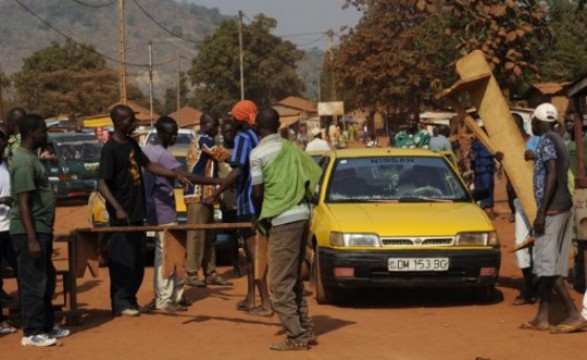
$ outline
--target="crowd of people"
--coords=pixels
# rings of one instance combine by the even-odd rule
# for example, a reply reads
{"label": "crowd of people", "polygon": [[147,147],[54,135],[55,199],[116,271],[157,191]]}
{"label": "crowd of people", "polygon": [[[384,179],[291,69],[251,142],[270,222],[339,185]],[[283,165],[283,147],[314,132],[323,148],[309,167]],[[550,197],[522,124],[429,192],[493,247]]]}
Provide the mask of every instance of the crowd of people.
{"label": "crowd of people", "polygon": [[[306,153],[277,134],[280,124],[279,115],[271,108],[258,110],[253,102],[245,100],[237,103],[231,110],[232,117],[223,121],[224,144],[218,146],[214,140],[220,125],[219,117],[211,113],[202,114],[200,132],[187,150],[187,168],[183,168],[169,150],[177,139],[178,125],[171,117],[163,116],[154,124],[158,134],[157,141],[141,148],[132,135],[136,127],[135,112],[125,105],[118,105],[109,113],[115,129],[103,145],[100,161],[98,189],[106,204],[110,226],[177,225],[177,215],[173,190],[175,180],[184,184],[189,224],[205,224],[213,222],[213,206],[224,192],[231,192],[236,185],[236,221],[253,223],[253,227],[238,230],[244,240],[248,285],[246,297],[237,303],[235,308],[256,316],[278,316],[286,331],[286,340],[269,347],[277,351],[306,349],[317,343],[304,294],[301,271],[310,213],[311,190],[320,177],[320,169]],[[40,116],[14,108],[5,119],[6,127],[0,126],[0,152],[9,147],[0,166],[0,254],[15,272],[19,290],[23,346],[53,346],[61,338],[68,336],[71,331],[57,326],[51,302],[55,291],[55,270],[51,261],[56,202],[47,174],[37,155],[48,139],[46,124]],[[111,233],[107,243],[107,262],[109,270],[112,315],[135,317],[144,312],[185,312],[191,304],[184,294],[184,286],[233,285],[216,272],[213,235],[210,231],[189,231],[186,243],[186,278],[161,273],[165,237],[159,233],[155,242],[153,291],[155,300],[145,306],[139,306],[136,295],[144,280],[146,235],[144,231]],[[262,276],[256,277],[253,269],[256,241],[267,243],[267,266],[261,270]],[[17,329],[0,316],[0,335],[14,333]],[[223,178],[218,177],[221,165],[231,168]],[[255,288],[260,292],[261,305],[255,306]],[[294,164],[295,169],[282,170]]]}
{"label": "crowd of people", "polygon": [[[309,227],[311,193],[318,181],[321,170],[307,153],[281,135],[279,115],[273,108],[258,109],[252,101],[244,100],[235,104],[228,119],[222,121],[223,145],[214,141],[221,125],[217,114],[205,113],[201,116],[200,130],[187,152],[187,169],[168,150],[177,140],[178,126],[174,119],[163,115],[155,124],[158,135],[156,142],[141,147],[132,136],[136,128],[135,112],[125,105],[118,105],[109,113],[115,129],[101,151],[98,189],[105,200],[110,226],[174,225],[178,222],[173,190],[175,180],[183,184],[189,224],[213,223],[214,204],[236,187],[235,221],[253,223],[252,227],[239,230],[238,235],[244,242],[248,286],[246,296],[235,304],[236,309],[257,316],[277,316],[286,330],[285,341],[269,346],[274,350],[305,350],[317,343],[304,294],[301,270]],[[10,111],[0,129],[0,245],[0,260],[5,259],[16,274],[19,289],[23,346],[51,346],[71,332],[57,325],[51,303],[55,289],[55,270],[52,263],[55,198],[44,167],[39,160],[39,151],[47,142],[47,126],[41,117],[18,108]],[[522,324],[521,329],[548,330],[554,333],[568,333],[587,327],[587,293],[583,312],[576,308],[565,286],[572,233],[573,207],[572,194],[568,186],[569,150],[561,134],[566,129],[557,122],[558,114],[553,104],[544,103],[537,108],[531,119],[531,134],[527,132],[521,118],[514,119],[527,148],[524,159],[534,162],[534,192],[538,210],[532,225],[510,183],[508,189],[515,226],[515,243],[521,244],[533,238],[533,245],[517,252],[516,259],[525,281],[514,305],[540,303],[535,318]],[[184,294],[184,286],[233,285],[216,272],[214,240],[210,231],[188,231],[186,245],[186,278],[161,273],[165,237],[159,233],[155,243],[153,303],[139,307],[136,295],[144,280],[146,233],[138,231],[113,233],[107,242],[112,316],[137,317],[143,312],[185,312],[191,304]],[[400,148],[422,148],[437,151],[453,151],[447,127],[437,127],[432,136],[420,127],[417,112],[407,116],[407,127],[393,137],[393,146]],[[478,140],[474,140],[467,156],[475,176],[475,187],[490,189],[490,196],[480,204],[493,217],[493,180],[499,163],[512,154],[492,153]],[[305,147],[306,152],[325,152],[338,145],[323,139],[325,129],[311,129],[312,140]],[[555,326],[549,324],[548,309],[554,294],[560,298],[568,313],[567,319]],[[254,271],[255,257],[260,244],[267,244],[267,264]],[[0,335],[17,332],[0,311]],[[262,301],[258,307],[255,300],[257,290]],[[218,176],[224,167],[224,176]]]}

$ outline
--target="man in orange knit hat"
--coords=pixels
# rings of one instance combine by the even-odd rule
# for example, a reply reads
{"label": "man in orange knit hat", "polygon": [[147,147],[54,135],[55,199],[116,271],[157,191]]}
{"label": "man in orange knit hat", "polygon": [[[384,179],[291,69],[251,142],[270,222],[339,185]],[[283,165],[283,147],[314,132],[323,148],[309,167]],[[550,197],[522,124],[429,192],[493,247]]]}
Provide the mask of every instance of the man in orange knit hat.
{"label": "man in orange knit hat", "polygon": [[[222,192],[231,187],[236,183],[237,187],[237,222],[251,222],[255,214],[255,210],[252,199],[252,189],[249,158],[251,151],[259,144],[259,138],[253,127],[257,113],[257,106],[250,100],[241,100],[232,108],[232,115],[237,124],[237,134],[234,140],[234,146],[229,163],[232,169],[223,182],[204,202],[211,204],[219,197]],[[268,293],[265,276],[256,282],[261,298],[261,303],[260,307],[255,307],[255,280],[254,267],[255,231],[251,228],[239,231],[239,235],[243,237],[245,245],[248,287],[246,297],[236,305],[238,310],[248,311],[251,315],[264,316],[273,316],[273,311]]]}

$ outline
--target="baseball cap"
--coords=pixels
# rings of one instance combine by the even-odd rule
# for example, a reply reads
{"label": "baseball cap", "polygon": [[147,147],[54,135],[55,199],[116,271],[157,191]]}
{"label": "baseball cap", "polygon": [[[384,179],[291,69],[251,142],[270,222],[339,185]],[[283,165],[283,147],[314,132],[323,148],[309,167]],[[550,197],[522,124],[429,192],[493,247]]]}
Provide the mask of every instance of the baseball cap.
{"label": "baseball cap", "polygon": [[553,122],[557,121],[558,116],[558,112],[556,108],[550,103],[541,103],[535,110],[532,117],[544,122]]}
{"label": "baseball cap", "polygon": [[311,134],[314,136],[316,136],[320,134],[322,133],[320,132],[322,132],[320,128],[315,128],[311,130]]}

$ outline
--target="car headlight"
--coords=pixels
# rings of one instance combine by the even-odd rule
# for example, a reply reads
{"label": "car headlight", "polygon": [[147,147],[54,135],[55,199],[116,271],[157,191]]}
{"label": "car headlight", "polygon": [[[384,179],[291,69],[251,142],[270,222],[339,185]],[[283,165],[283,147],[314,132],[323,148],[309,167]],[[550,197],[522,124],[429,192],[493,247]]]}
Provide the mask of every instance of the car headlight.
{"label": "car headlight", "polygon": [[374,234],[352,233],[348,233],[330,232],[330,245],[337,247],[380,247],[381,245],[380,241],[378,236]]}
{"label": "car headlight", "polygon": [[500,246],[498,238],[496,232],[473,232],[469,233],[461,233],[457,235],[455,244],[458,246],[490,246],[496,248]]}

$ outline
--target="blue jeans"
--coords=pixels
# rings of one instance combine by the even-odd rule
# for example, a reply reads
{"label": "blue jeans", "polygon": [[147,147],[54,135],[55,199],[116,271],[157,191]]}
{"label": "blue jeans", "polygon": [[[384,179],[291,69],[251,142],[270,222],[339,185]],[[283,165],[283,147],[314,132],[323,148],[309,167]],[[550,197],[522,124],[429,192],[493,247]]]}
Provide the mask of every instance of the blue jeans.
{"label": "blue jeans", "polygon": [[41,256],[37,258],[30,256],[28,249],[28,241],[26,235],[12,235],[12,240],[17,257],[18,277],[20,288],[21,308],[22,328],[25,336],[29,336],[41,334],[49,332],[53,328],[55,321],[54,312],[52,306],[52,299],[55,293],[56,273],[51,258],[53,251],[53,234],[37,233],[37,239],[39,243],[41,251]]}

